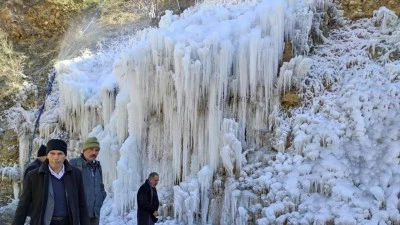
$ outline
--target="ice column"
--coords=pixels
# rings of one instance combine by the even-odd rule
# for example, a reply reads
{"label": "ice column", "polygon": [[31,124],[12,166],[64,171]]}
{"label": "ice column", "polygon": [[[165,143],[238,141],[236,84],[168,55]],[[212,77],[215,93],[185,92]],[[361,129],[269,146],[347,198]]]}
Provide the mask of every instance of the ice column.
{"label": "ice column", "polygon": [[133,208],[136,201],[136,193],[141,183],[141,177],[139,173],[141,170],[141,166],[139,154],[139,150],[137,149],[137,145],[131,136],[130,138],[129,136],[123,144],[120,150],[121,157],[118,162],[117,167],[118,179],[113,182],[114,194],[114,200],[117,204],[119,206],[118,211],[122,213]]}
{"label": "ice column", "polygon": [[241,142],[236,138],[238,131],[238,123],[230,119],[224,119],[222,129],[222,144],[223,146],[220,152],[221,159],[226,171],[228,176],[233,176],[235,170],[237,175],[240,172],[241,168],[242,149]]}
{"label": "ice column", "polygon": [[212,184],[213,176],[213,170],[211,170],[209,166],[204,166],[198,173],[198,179],[200,184],[200,188],[201,212],[201,224],[207,224],[207,220],[209,207],[210,202],[209,195],[210,189]]}

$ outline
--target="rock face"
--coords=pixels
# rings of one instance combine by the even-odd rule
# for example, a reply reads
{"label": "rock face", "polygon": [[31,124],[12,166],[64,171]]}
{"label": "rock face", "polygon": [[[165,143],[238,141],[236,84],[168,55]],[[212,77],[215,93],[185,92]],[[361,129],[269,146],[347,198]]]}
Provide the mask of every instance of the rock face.
{"label": "rock face", "polygon": [[[60,41],[70,25],[74,23],[74,19],[85,9],[90,5],[82,5],[76,4],[71,1],[67,4],[62,0],[6,0],[0,2],[0,43],[7,43],[8,48],[0,47],[0,84],[5,83],[9,86],[3,85],[6,89],[0,95],[0,99],[4,104],[0,108],[0,113],[5,109],[13,105],[14,94],[21,92],[22,84],[26,81],[37,86],[46,86],[47,75],[59,51]],[[39,95],[45,90],[39,90]]]}
{"label": "rock face", "polygon": [[[70,25],[85,5],[79,5],[68,0],[69,4],[61,4],[62,0],[1,0],[0,5],[0,85],[2,89],[0,96],[1,103],[0,108],[0,167],[9,167],[18,162],[18,136],[13,130],[8,130],[3,123],[3,111],[14,105],[14,93],[21,93],[22,84],[26,81],[35,85],[46,87],[47,77],[47,73],[58,53],[60,40]],[[0,206],[10,202],[13,197],[12,181],[6,177],[0,180]],[[31,108],[34,101],[28,99],[31,98],[38,98],[45,89],[45,88],[38,93],[27,91],[29,97],[22,105],[25,108]],[[8,224],[3,220],[6,218],[0,217],[0,224]]]}
{"label": "rock face", "polygon": [[353,20],[361,18],[370,17],[373,15],[373,11],[378,9],[383,6],[384,6],[391,10],[395,11],[398,16],[400,15],[400,5],[398,0],[338,0],[341,4],[344,11],[344,16],[345,16],[350,19]]}
{"label": "rock face", "polygon": [[9,38],[15,41],[19,41],[31,38],[40,38],[42,39],[51,38],[55,36],[63,34],[66,30],[73,14],[71,12],[77,11],[78,7],[74,4],[58,4],[42,0],[20,0],[18,1],[6,1],[0,4],[0,26],[5,32],[9,34]]}

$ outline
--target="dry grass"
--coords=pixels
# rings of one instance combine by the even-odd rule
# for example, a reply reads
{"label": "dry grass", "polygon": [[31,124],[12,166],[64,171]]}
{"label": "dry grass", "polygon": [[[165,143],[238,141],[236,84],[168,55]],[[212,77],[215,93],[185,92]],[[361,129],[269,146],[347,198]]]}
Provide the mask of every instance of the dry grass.
{"label": "dry grass", "polygon": [[299,97],[296,93],[292,92],[287,92],[289,93],[285,93],[282,97],[281,105],[282,109],[287,109],[298,106],[300,102],[300,98]]}
{"label": "dry grass", "polygon": [[0,93],[0,101],[4,100],[4,97],[12,94],[18,91],[20,85],[24,78],[23,72],[23,65],[25,58],[23,55],[14,51],[12,43],[8,39],[5,33],[0,29],[0,86],[2,87],[2,91]]}

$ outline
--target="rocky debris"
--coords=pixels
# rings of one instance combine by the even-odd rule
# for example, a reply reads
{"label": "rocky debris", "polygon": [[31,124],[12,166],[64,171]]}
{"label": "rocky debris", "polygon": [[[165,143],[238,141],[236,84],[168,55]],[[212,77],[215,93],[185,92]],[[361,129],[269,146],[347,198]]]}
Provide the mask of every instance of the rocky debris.
{"label": "rocky debris", "polygon": [[35,38],[39,38],[43,40],[64,34],[77,15],[84,6],[72,3],[64,4],[41,0],[26,0],[24,1],[20,0],[18,1],[7,1],[0,4],[0,26],[5,32],[9,34],[9,38],[15,42],[25,41],[26,39]]}
{"label": "rocky debris", "polygon": [[341,4],[344,11],[344,16],[348,17],[349,19],[354,20],[367,17],[372,17],[373,13],[374,10],[378,10],[381,6],[384,6],[391,10],[395,11],[397,15],[400,15],[400,5],[398,0],[367,0],[369,1],[361,0],[338,0]]}

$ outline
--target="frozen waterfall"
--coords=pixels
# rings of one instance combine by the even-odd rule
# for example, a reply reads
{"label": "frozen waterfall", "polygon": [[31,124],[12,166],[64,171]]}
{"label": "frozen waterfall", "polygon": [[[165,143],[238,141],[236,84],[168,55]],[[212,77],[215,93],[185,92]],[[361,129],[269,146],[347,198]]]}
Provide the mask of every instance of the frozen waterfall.
{"label": "frozen waterfall", "polygon": [[[100,139],[101,147],[99,158],[104,168],[107,190],[113,193],[114,204],[121,213],[134,209],[137,189],[151,171],[160,173],[159,189],[170,194],[160,195],[165,212],[173,208],[175,218],[187,224],[201,223],[246,224],[254,196],[249,192],[238,191],[233,180],[239,176],[243,161],[243,151],[270,145],[265,137],[271,122],[270,114],[274,106],[278,102],[281,88],[288,84],[280,80],[280,87],[276,88],[279,66],[282,60],[285,43],[290,42],[302,51],[307,51],[307,41],[312,24],[313,10],[321,5],[323,1],[264,0],[229,4],[207,2],[187,10],[179,16],[167,11],[160,21],[159,28],[150,28],[140,31],[129,39],[98,53],[87,53],[78,58],[59,62],[56,66],[59,98],[58,119],[69,135],[72,155],[78,154],[79,145],[87,136],[96,136]],[[41,130],[44,137],[51,136],[48,125],[42,125]],[[285,73],[290,74],[290,66]]]}

